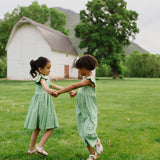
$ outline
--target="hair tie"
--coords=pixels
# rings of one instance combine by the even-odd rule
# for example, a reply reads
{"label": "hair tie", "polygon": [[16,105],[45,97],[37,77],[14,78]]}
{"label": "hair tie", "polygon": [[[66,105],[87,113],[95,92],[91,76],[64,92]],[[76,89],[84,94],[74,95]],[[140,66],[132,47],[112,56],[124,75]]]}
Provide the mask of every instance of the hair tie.
{"label": "hair tie", "polygon": [[75,67],[76,63],[80,58],[79,56],[77,57],[76,57],[73,63],[73,67]]}

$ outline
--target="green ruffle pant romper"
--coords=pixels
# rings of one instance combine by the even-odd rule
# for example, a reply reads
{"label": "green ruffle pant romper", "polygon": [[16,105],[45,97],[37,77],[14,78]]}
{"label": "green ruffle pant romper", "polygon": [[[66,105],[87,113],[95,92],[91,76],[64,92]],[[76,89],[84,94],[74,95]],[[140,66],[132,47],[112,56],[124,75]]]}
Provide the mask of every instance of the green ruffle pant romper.
{"label": "green ruffle pant romper", "polygon": [[89,87],[91,86],[86,86],[79,88],[77,95],[76,106],[77,119],[78,123],[78,128],[79,134],[84,142],[86,146],[94,147],[96,143],[97,137],[96,131],[97,123],[97,108],[96,91],[96,83],[93,77],[88,77],[85,79],[89,79],[95,86],[94,88]]}

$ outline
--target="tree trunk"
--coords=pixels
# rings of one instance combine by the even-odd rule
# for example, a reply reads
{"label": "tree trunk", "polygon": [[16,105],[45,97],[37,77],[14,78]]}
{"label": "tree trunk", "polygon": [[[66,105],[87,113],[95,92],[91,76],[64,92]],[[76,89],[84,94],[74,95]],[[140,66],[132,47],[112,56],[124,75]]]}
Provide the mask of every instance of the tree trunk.
{"label": "tree trunk", "polygon": [[113,79],[120,79],[120,74],[119,70],[120,70],[122,69],[118,68],[122,66],[118,65],[117,64],[114,60],[114,63],[110,64],[111,69],[113,74]]}
{"label": "tree trunk", "polygon": [[120,75],[116,72],[114,72],[113,75],[113,79],[120,79]]}

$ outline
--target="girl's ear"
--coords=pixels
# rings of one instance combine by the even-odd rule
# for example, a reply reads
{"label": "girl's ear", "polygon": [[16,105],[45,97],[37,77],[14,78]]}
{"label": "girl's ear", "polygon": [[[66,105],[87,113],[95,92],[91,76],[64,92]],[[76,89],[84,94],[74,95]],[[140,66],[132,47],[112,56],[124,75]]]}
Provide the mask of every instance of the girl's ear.
{"label": "girl's ear", "polygon": [[38,67],[38,72],[41,73],[42,69],[41,67]]}

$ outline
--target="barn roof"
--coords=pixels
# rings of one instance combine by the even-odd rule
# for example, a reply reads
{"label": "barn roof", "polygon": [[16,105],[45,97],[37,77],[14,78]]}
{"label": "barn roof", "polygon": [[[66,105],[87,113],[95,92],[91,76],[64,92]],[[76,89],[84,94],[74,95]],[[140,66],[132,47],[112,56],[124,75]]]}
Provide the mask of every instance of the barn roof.
{"label": "barn roof", "polygon": [[52,50],[61,52],[68,53],[75,55],[79,55],[78,54],[76,50],[72,44],[69,38],[70,37],[68,37],[59,31],[56,30],[39,23],[30,19],[26,17],[22,17],[15,25],[12,30],[10,37],[7,44],[6,49],[7,51],[7,48],[11,41],[14,34],[18,27],[26,23],[29,23],[33,25],[39,30],[42,35],[46,40],[50,46]]}

